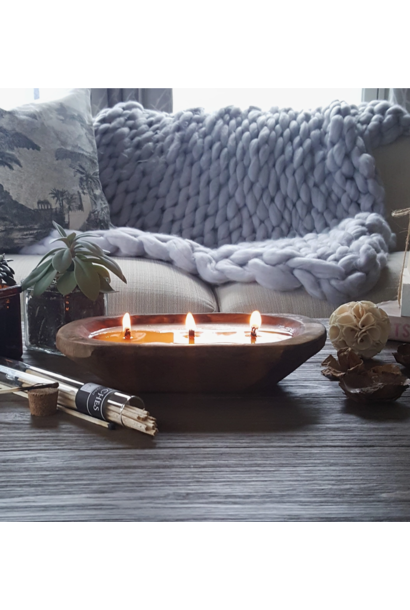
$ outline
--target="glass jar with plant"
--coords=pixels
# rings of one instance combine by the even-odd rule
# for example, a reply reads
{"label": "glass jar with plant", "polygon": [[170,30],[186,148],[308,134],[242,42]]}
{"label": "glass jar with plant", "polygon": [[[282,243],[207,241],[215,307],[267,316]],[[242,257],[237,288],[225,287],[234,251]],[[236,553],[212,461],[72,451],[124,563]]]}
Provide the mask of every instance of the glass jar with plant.
{"label": "glass jar with plant", "polygon": [[25,339],[27,347],[59,354],[56,345],[56,334],[60,327],[74,320],[95,316],[105,315],[106,295],[114,291],[110,283],[110,271],[126,283],[126,279],[119,266],[106,252],[90,240],[91,232],[67,234],[61,226],[53,222],[60,236],[54,242],[63,242],[59,246],[52,249],[44,255],[32,272],[22,281],[21,288],[26,293],[25,302]]}

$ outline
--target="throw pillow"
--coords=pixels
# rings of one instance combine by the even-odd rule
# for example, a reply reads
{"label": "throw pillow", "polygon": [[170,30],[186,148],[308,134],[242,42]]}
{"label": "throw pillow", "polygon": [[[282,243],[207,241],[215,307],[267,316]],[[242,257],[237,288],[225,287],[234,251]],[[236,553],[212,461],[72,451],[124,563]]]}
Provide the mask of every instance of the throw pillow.
{"label": "throw pillow", "polygon": [[90,89],[74,89],[65,97],[53,101],[32,103],[7,111],[0,108],[0,252],[17,252],[22,247],[46,237],[53,228],[53,220],[65,228],[77,230],[109,229],[109,207],[102,190],[100,181],[96,146],[90,104]]}

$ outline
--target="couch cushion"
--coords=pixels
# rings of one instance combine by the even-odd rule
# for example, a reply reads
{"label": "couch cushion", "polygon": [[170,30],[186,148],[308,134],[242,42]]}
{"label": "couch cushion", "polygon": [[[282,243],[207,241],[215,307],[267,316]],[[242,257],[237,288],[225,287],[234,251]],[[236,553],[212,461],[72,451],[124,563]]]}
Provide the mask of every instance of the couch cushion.
{"label": "couch cushion", "polygon": [[[188,274],[166,263],[143,259],[115,258],[127,279],[126,285],[111,273],[111,285],[119,292],[108,295],[108,314],[119,315],[126,312],[147,314],[152,313],[184,313],[190,311],[194,313],[207,313],[217,311],[217,301],[211,288],[199,279]],[[31,272],[41,258],[39,255],[13,255],[9,257],[14,260],[8,264],[14,269],[16,281],[19,282]]]}
{"label": "couch cushion", "polygon": [[[285,313],[305,315],[314,318],[327,317],[337,308],[326,301],[316,299],[307,294],[305,290],[300,288],[293,291],[285,292],[272,291],[255,283],[248,284],[230,283],[215,288],[215,293],[218,299],[220,311],[227,312],[251,312],[256,309],[264,313]],[[390,255],[387,267],[383,270],[376,286],[361,298],[377,303],[397,298],[399,279],[403,261],[403,252],[395,252]]]}
{"label": "couch cushion", "polygon": [[[112,274],[112,285],[118,292],[108,296],[108,314],[119,315],[127,311],[131,313],[184,313],[188,311],[202,313],[218,311],[229,312],[251,312],[256,309],[264,313],[293,313],[315,318],[328,317],[336,307],[324,301],[309,296],[303,289],[286,292],[271,291],[255,283],[245,284],[231,283],[216,287],[214,292],[210,286],[198,279],[166,263],[143,259],[116,258],[128,281],[126,285]],[[396,299],[403,258],[403,252],[397,252],[390,255],[388,265],[382,272],[379,281],[373,290],[363,297],[376,303]],[[19,282],[30,273],[41,257],[37,255],[12,255],[13,262],[9,264],[15,271],[16,282]]]}
{"label": "couch cushion", "polygon": [[75,89],[66,96],[54,101],[28,104],[8,111],[0,110],[0,252],[14,252],[48,235],[52,228],[53,220],[65,227],[81,230],[109,228],[109,208],[99,180],[97,153],[90,107],[90,89]]}

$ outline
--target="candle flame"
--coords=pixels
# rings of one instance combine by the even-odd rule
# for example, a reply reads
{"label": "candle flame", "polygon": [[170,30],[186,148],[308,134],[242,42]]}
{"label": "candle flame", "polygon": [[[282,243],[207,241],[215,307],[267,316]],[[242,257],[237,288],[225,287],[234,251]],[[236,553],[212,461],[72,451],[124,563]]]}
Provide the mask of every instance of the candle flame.
{"label": "candle flame", "polygon": [[251,329],[259,329],[261,326],[262,321],[260,312],[256,310],[252,314],[250,318],[250,323]]}
{"label": "candle flame", "polygon": [[193,315],[189,312],[186,317],[185,325],[187,330],[188,331],[192,330],[194,331],[196,330],[196,326],[195,321]]}
{"label": "candle flame", "polygon": [[127,313],[123,316],[122,322],[123,330],[124,334],[125,334],[127,330],[131,331],[131,322],[130,315],[131,314]]}

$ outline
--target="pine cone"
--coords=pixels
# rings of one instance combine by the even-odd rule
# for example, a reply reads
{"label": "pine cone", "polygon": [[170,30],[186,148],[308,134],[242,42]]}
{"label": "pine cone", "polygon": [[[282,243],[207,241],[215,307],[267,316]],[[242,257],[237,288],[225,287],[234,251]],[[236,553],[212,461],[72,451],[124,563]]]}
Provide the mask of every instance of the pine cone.
{"label": "pine cone", "polygon": [[4,258],[5,256],[3,253],[0,257],[0,288],[6,286],[12,286],[17,284],[14,278],[14,271],[10,268],[8,264],[8,260]]}

